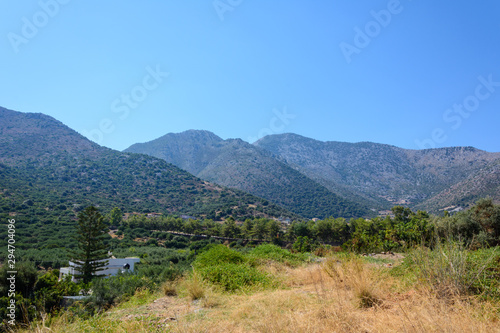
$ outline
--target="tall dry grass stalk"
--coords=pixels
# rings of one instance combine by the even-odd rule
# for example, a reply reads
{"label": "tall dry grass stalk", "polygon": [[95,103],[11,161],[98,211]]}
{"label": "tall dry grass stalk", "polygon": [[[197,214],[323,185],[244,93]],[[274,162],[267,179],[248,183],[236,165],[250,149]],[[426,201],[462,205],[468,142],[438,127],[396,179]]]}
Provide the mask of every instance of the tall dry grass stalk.
{"label": "tall dry grass stalk", "polygon": [[178,290],[179,281],[177,280],[167,280],[169,281],[165,281],[161,286],[161,289],[164,295],[167,296],[177,296],[178,293],[177,288]]}
{"label": "tall dry grass stalk", "polygon": [[202,278],[198,272],[194,270],[191,275],[180,282],[180,286],[181,290],[185,291],[189,297],[193,300],[197,300],[202,298],[205,294],[206,286]]}
{"label": "tall dry grass stalk", "polygon": [[382,288],[383,276],[379,273],[369,268],[367,264],[363,262],[361,258],[351,256],[346,259],[340,260],[335,257],[331,257],[326,260],[324,264],[324,270],[332,279],[337,288],[344,288],[348,290],[352,290],[357,300],[357,305],[362,308],[367,308],[381,305],[383,299]]}

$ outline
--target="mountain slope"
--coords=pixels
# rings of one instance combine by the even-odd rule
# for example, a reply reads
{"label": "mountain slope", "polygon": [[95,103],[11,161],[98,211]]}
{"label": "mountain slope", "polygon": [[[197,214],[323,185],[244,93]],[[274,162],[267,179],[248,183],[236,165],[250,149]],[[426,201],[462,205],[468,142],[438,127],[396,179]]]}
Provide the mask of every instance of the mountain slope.
{"label": "mountain slope", "polygon": [[39,113],[22,113],[6,109],[0,107],[0,163],[15,165],[18,160],[23,163],[29,160],[45,161],[55,154],[59,154],[64,152],[76,156],[85,156],[95,158],[101,156],[110,149],[102,147],[88,140],[81,135],[69,129],[65,125],[49,116]]}
{"label": "mountain slope", "polygon": [[380,204],[391,205],[398,203],[406,203],[415,206],[473,175],[500,157],[500,153],[490,153],[469,147],[459,147],[423,150],[408,150],[388,145],[365,142],[357,143],[331,142],[322,142],[293,134],[270,135],[256,142],[255,145],[272,153],[282,161],[333,191],[340,193],[352,192]]}
{"label": "mountain slope", "polygon": [[370,213],[366,207],[352,201],[342,198],[276,159],[268,152],[238,139],[223,140],[212,133],[205,131],[196,131],[192,130],[177,134],[169,134],[147,143],[135,144],[124,151],[128,152],[145,153],[165,160],[198,176],[203,179],[232,188],[236,188],[267,199],[296,213],[309,218],[317,217],[321,218],[329,216],[359,217]]}
{"label": "mountain slope", "polygon": [[227,189],[204,181],[160,159],[143,155],[118,152],[95,144],[51,117],[41,114],[23,113],[0,108],[0,166],[3,174],[15,173],[15,177],[0,178],[0,202],[3,212],[25,211],[27,207],[23,202],[30,202],[32,209],[38,209],[36,216],[45,216],[55,212],[72,217],[79,208],[90,204],[99,205],[106,211],[116,206],[127,212],[161,212],[167,214],[186,214],[211,218],[221,217],[231,214],[243,218],[253,216],[296,216],[279,207],[270,205],[264,200],[239,191]]}
{"label": "mountain slope", "polygon": [[492,197],[495,201],[500,202],[500,160],[496,160],[480,170],[478,172],[471,175],[464,180],[439,193],[419,205],[422,207],[426,207],[430,210],[435,210],[442,209],[446,207],[459,206],[466,207],[479,198],[484,197]]}

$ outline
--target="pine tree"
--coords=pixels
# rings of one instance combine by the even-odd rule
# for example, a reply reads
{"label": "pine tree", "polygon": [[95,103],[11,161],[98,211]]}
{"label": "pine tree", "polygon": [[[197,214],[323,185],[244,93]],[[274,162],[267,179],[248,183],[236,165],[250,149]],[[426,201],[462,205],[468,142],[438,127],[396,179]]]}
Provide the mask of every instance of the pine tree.
{"label": "pine tree", "polygon": [[78,245],[77,250],[72,252],[72,261],[75,263],[80,274],[74,277],[82,279],[84,283],[90,282],[93,277],[97,272],[102,271],[107,264],[108,252],[104,240],[108,227],[104,222],[104,218],[94,206],[89,206],[78,214],[78,224],[75,238]]}

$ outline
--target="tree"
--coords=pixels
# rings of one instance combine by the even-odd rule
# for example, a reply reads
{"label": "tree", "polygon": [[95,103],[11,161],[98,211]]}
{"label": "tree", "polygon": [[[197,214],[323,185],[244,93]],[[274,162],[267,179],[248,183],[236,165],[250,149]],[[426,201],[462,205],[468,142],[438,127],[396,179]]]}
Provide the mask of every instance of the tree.
{"label": "tree", "polygon": [[302,253],[311,251],[311,240],[306,236],[298,236],[296,241],[293,245],[293,249],[298,252]]}
{"label": "tree", "polygon": [[279,241],[279,234],[281,230],[280,226],[278,222],[274,220],[270,220],[267,225],[268,239],[276,243],[277,242]]}
{"label": "tree", "polygon": [[492,241],[492,243],[497,243],[498,245],[500,234],[500,207],[493,204],[492,198],[482,198],[477,201],[475,205],[470,209],[469,213],[471,220],[479,224],[483,230],[489,237]]}
{"label": "tree", "polygon": [[246,219],[243,224],[241,229],[243,234],[243,238],[251,238],[250,234],[251,234],[253,227],[253,221],[249,219]]}
{"label": "tree", "polygon": [[223,236],[226,237],[231,238],[235,238],[239,237],[240,233],[240,228],[236,225],[235,221],[232,217],[228,217],[230,218],[226,219],[222,228]]}
{"label": "tree", "polygon": [[109,220],[111,225],[114,226],[118,227],[119,226],[122,224],[123,216],[122,211],[117,207],[116,207],[112,209],[109,215]]}
{"label": "tree", "polygon": [[398,222],[403,222],[405,223],[409,221],[412,215],[414,215],[410,208],[401,206],[395,206],[391,209],[395,217],[395,221]]}
{"label": "tree", "polygon": [[350,237],[349,226],[347,222],[344,218],[337,218],[333,220],[332,224],[333,242],[340,244],[347,242]]}
{"label": "tree", "polygon": [[185,233],[192,234],[196,234],[200,232],[201,226],[200,222],[198,220],[188,219],[189,220],[185,222],[183,226],[183,230]]}
{"label": "tree", "polygon": [[78,214],[78,222],[75,240],[77,241],[77,249],[71,253],[73,262],[77,265],[79,273],[76,277],[82,279],[84,283],[89,283],[95,274],[103,269],[107,264],[108,252],[104,243],[104,239],[107,233],[108,227],[104,222],[104,218],[94,206],[89,206]]}
{"label": "tree", "polygon": [[[309,224],[305,222],[299,222],[297,223],[293,223],[291,227],[293,228],[293,231],[296,236],[311,237],[312,239],[312,231]],[[311,225],[314,225],[314,223],[315,222],[311,221],[313,224]]]}
{"label": "tree", "polygon": [[329,219],[327,218],[323,220],[318,220],[315,225],[315,231],[318,238],[323,242],[331,242],[333,235],[332,231],[333,229],[333,221],[332,223],[333,218]]}
{"label": "tree", "polygon": [[262,238],[263,240],[266,234],[266,226],[267,224],[265,220],[263,219],[258,219],[254,224],[251,235],[252,235],[253,238],[261,240]]}

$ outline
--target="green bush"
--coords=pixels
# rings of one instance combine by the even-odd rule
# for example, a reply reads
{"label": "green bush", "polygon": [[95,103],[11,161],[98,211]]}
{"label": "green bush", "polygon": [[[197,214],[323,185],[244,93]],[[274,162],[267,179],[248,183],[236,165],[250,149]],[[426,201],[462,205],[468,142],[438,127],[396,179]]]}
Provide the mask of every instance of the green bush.
{"label": "green bush", "polygon": [[198,271],[203,278],[205,280],[213,284],[221,287],[225,290],[231,292],[241,290],[246,290],[255,287],[260,287],[264,288],[270,286],[272,281],[268,276],[254,267],[245,264],[225,263],[211,266],[207,266],[199,270]]}
{"label": "green bush", "polygon": [[246,256],[237,251],[229,249],[222,245],[214,245],[197,257],[193,264],[195,270],[204,280],[222,288],[224,290],[231,292],[256,288],[265,288],[271,286],[273,282],[270,276],[258,270],[255,266],[258,258],[271,257],[281,258],[287,254],[281,253],[279,248],[272,245],[258,250],[252,255]]}
{"label": "green bush", "polygon": [[76,296],[82,288],[83,284],[77,284],[71,281],[71,276],[68,275],[63,279],[59,281],[57,271],[52,270],[40,276],[39,277],[34,287],[35,293],[35,303],[39,309],[44,309],[45,312],[49,313],[59,308],[61,302],[64,296]]}
{"label": "green bush", "polygon": [[248,254],[249,257],[254,259],[259,263],[265,263],[263,262],[273,261],[287,264],[292,266],[296,266],[309,260],[310,256],[304,253],[293,253],[276,245],[270,244],[263,244],[265,245],[260,245],[251,250]]}
{"label": "green bush", "polygon": [[239,264],[247,262],[247,260],[242,253],[229,249],[223,245],[215,245],[209,249],[209,250],[198,255],[196,259],[193,264],[193,267],[198,268],[210,267],[227,263],[235,264]]}
{"label": "green bush", "polygon": [[302,253],[306,252],[310,252],[312,250],[311,239],[308,238],[310,237],[304,236],[298,236],[297,239],[293,245],[293,249],[298,252]]}
{"label": "green bush", "polygon": [[[37,270],[32,262],[23,261],[25,262],[17,262],[15,267],[17,272],[15,275],[15,284],[16,294],[21,294],[25,298],[29,298],[33,296],[34,288],[36,282],[38,278]],[[10,269],[6,263],[0,269],[0,296],[7,296],[10,288],[10,283],[7,279],[11,274],[7,273]]]}
{"label": "green bush", "polygon": [[153,283],[159,284],[166,281],[170,281],[180,277],[189,267],[183,265],[175,264],[169,264],[165,265],[151,265],[145,266],[140,269],[137,274],[142,277],[146,277],[150,279]]}
{"label": "green bush", "polygon": [[[36,308],[30,298],[25,298],[20,294],[16,293],[15,298],[15,319],[14,323],[18,325],[22,323],[27,324],[36,318],[37,314]],[[5,332],[13,332],[12,327],[6,322],[14,318],[8,315],[11,315],[10,311],[8,307],[11,306],[11,298],[3,295],[0,299],[0,331]]]}
{"label": "green bush", "polygon": [[392,270],[393,274],[406,276],[412,283],[424,282],[434,291],[437,296],[443,298],[461,296],[479,295],[486,298],[500,299],[500,253],[499,248],[493,248],[470,251],[461,243],[451,241],[439,244],[432,250],[420,247],[410,251],[401,265]]}
{"label": "green bush", "polygon": [[499,247],[494,247],[496,248],[481,249],[474,251],[470,251],[467,257],[468,266],[471,267],[469,289],[470,292],[477,295],[479,294],[486,298],[500,300],[500,251]]}
{"label": "green bush", "polygon": [[97,278],[92,281],[92,294],[88,301],[88,305],[90,305],[96,310],[108,309],[111,305],[127,299],[133,295],[138,289],[143,288],[153,289],[153,285],[150,279],[127,273],[121,274],[107,278]]}

